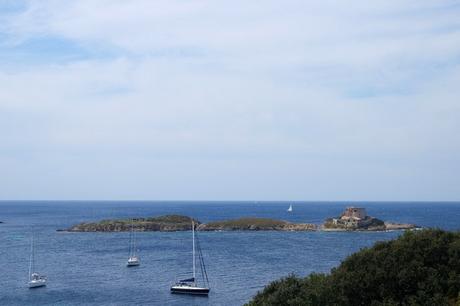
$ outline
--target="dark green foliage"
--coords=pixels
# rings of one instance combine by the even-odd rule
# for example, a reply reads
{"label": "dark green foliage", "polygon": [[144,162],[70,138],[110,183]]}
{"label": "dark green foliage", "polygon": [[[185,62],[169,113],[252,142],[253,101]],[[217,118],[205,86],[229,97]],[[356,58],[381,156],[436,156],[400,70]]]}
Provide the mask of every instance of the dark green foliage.
{"label": "dark green foliage", "polygon": [[259,228],[275,228],[284,226],[287,222],[283,221],[266,218],[239,218],[241,219],[236,219],[220,221],[211,222],[206,225],[209,228],[223,228],[234,229],[232,228],[239,229],[248,229],[252,227]]}
{"label": "dark green foliage", "polygon": [[299,278],[292,276],[273,282],[255,296],[253,300],[246,305],[252,306],[261,305],[367,305],[375,306],[404,305],[460,305],[460,233],[455,233],[438,230],[424,230],[416,232],[407,232],[396,240],[376,243],[373,247],[364,249],[350,256],[338,267],[332,270],[329,275],[313,274],[305,278]]}
{"label": "dark green foliage", "polygon": [[[104,220],[92,223],[82,223],[75,225],[68,229],[68,231],[83,232],[110,232],[129,231],[133,228],[134,231],[182,231],[191,230],[192,226],[191,224],[192,220],[190,217],[178,215],[166,215],[162,216],[145,218],[124,219]],[[196,225],[202,224],[199,221],[194,219]]]}
{"label": "dark green foliage", "polygon": [[237,230],[241,231],[254,230],[268,230],[291,231],[310,231],[316,229],[316,225],[312,224],[302,223],[292,223],[285,221],[272,219],[268,218],[263,218],[251,217],[249,218],[243,218],[219,221],[211,222],[203,225],[199,227],[199,230],[204,231]]}
{"label": "dark green foliage", "polygon": [[[145,218],[147,219],[141,218],[136,219],[140,222],[146,221],[153,222],[173,223],[191,223],[192,220],[193,219],[187,216],[177,215],[166,215],[164,216],[155,217]],[[199,221],[194,219],[195,224],[200,224],[200,222]]]}

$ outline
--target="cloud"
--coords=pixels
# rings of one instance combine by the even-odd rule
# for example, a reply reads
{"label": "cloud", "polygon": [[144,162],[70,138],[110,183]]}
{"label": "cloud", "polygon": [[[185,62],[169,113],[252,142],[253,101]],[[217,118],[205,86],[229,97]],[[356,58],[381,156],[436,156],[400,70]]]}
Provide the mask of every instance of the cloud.
{"label": "cloud", "polygon": [[[252,2],[178,1],[26,1],[23,6],[0,14],[0,53],[5,57],[0,66],[0,165],[8,175],[1,181],[0,198],[38,198],[241,199],[458,199],[458,191],[452,187],[458,172],[460,144],[455,136],[460,132],[459,80],[460,24],[457,18],[460,8],[454,1],[353,2],[257,1]],[[33,177],[49,173],[39,185]],[[151,190],[152,182],[162,188]],[[59,193],[49,186],[61,186]],[[20,192],[25,184],[27,193]]]}

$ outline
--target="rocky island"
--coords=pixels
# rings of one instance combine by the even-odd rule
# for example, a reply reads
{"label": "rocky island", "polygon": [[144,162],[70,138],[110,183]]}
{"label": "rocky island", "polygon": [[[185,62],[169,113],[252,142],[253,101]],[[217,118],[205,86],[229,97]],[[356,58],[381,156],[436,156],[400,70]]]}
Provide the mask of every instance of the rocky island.
{"label": "rocky island", "polygon": [[367,215],[365,208],[353,207],[347,207],[343,213],[339,217],[326,219],[321,228],[326,231],[375,231],[398,230],[414,229],[418,227],[413,224],[404,224],[388,222],[388,221],[385,222],[377,218]]}
{"label": "rocky island", "polygon": [[262,231],[266,230],[277,231],[312,231],[316,230],[317,226],[313,224],[303,223],[293,223],[285,221],[278,220],[266,218],[239,218],[241,219],[236,219],[212,222],[206,224],[202,224],[198,226],[198,231]]}
{"label": "rocky island", "polygon": [[[135,231],[164,231],[168,232],[175,231],[187,231],[191,230],[191,218],[186,216],[176,215],[166,215],[157,217],[116,220],[103,220],[99,222],[89,223],[81,223],[60,231],[77,232],[115,232],[130,231],[132,226]],[[267,231],[271,230],[276,231],[311,231],[316,230],[316,224],[296,223],[265,218],[242,218],[230,220],[219,221],[203,224],[199,221],[194,219],[197,231]]]}
{"label": "rocky island", "polygon": [[[132,227],[134,231],[160,231],[164,232],[179,231],[187,231],[191,230],[192,218],[186,216],[176,215],[167,215],[163,216],[146,218],[107,220],[103,220],[99,222],[87,223],[81,223],[61,231],[76,232],[115,232],[130,231]],[[197,220],[193,221],[198,225],[201,223]]]}

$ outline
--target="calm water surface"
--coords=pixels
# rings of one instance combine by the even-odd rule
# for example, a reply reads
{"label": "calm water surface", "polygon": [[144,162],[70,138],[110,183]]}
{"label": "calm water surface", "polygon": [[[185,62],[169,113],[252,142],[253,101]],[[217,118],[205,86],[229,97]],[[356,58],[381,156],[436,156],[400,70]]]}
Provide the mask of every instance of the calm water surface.
{"label": "calm water surface", "polygon": [[[181,214],[191,216],[203,222],[248,216],[267,217],[297,222],[320,223],[327,217],[338,215],[348,203],[328,202],[319,203],[307,202],[293,204],[294,213],[285,212],[291,202],[45,202],[12,202],[2,201],[0,207],[0,247],[0,305],[242,305],[268,282],[291,273],[304,276],[312,272],[327,272],[350,254],[377,241],[392,239],[398,236],[401,232],[363,233],[292,232],[213,232],[199,233],[210,280],[211,292],[208,298],[169,294],[169,286],[177,275],[191,270],[191,236],[189,232],[162,233],[156,232],[138,233],[137,238],[142,262],[140,267],[130,268],[125,267],[128,254],[129,233],[68,233],[55,231],[80,222],[112,218],[126,218],[140,216],[154,216],[168,214]],[[450,230],[460,230],[460,203],[373,203],[356,203],[367,208],[369,214],[384,220],[413,223],[427,227],[437,227]],[[32,231],[38,234],[36,261],[37,270],[48,275],[48,287],[31,290],[27,288],[30,239]]]}

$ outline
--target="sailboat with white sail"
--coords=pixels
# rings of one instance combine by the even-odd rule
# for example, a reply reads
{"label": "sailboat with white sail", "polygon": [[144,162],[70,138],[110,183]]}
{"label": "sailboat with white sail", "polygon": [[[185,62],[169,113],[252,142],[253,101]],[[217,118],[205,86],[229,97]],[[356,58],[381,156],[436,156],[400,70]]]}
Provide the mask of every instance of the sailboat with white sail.
{"label": "sailboat with white sail", "polygon": [[30,288],[34,288],[46,286],[47,280],[46,276],[42,275],[35,271],[35,238],[32,234],[31,243],[30,257],[29,264],[29,276],[28,287]]}
{"label": "sailboat with white sail", "polygon": [[293,210],[292,203],[287,210],[287,212],[292,212]]}
{"label": "sailboat with white sail", "polygon": [[[207,273],[202,254],[201,249],[198,238],[195,233],[195,225],[192,219],[192,277],[187,278],[178,280],[170,289],[172,293],[184,294],[201,295],[207,296],[210,290],[208,278]],[[198,261],[201,273],[201,284],[199,284],[196,274],[196,261],[198,258]]]}
{"label": "sailboat with white sail", "polygon": [[139,266],[140,264],[140,260],[139,256],[136,251],[136,238],[135,234],[133,220],[131,223],[130,239],[129,246],[129,257],[127,262],[127,266],[130,267],[135,266]]}

